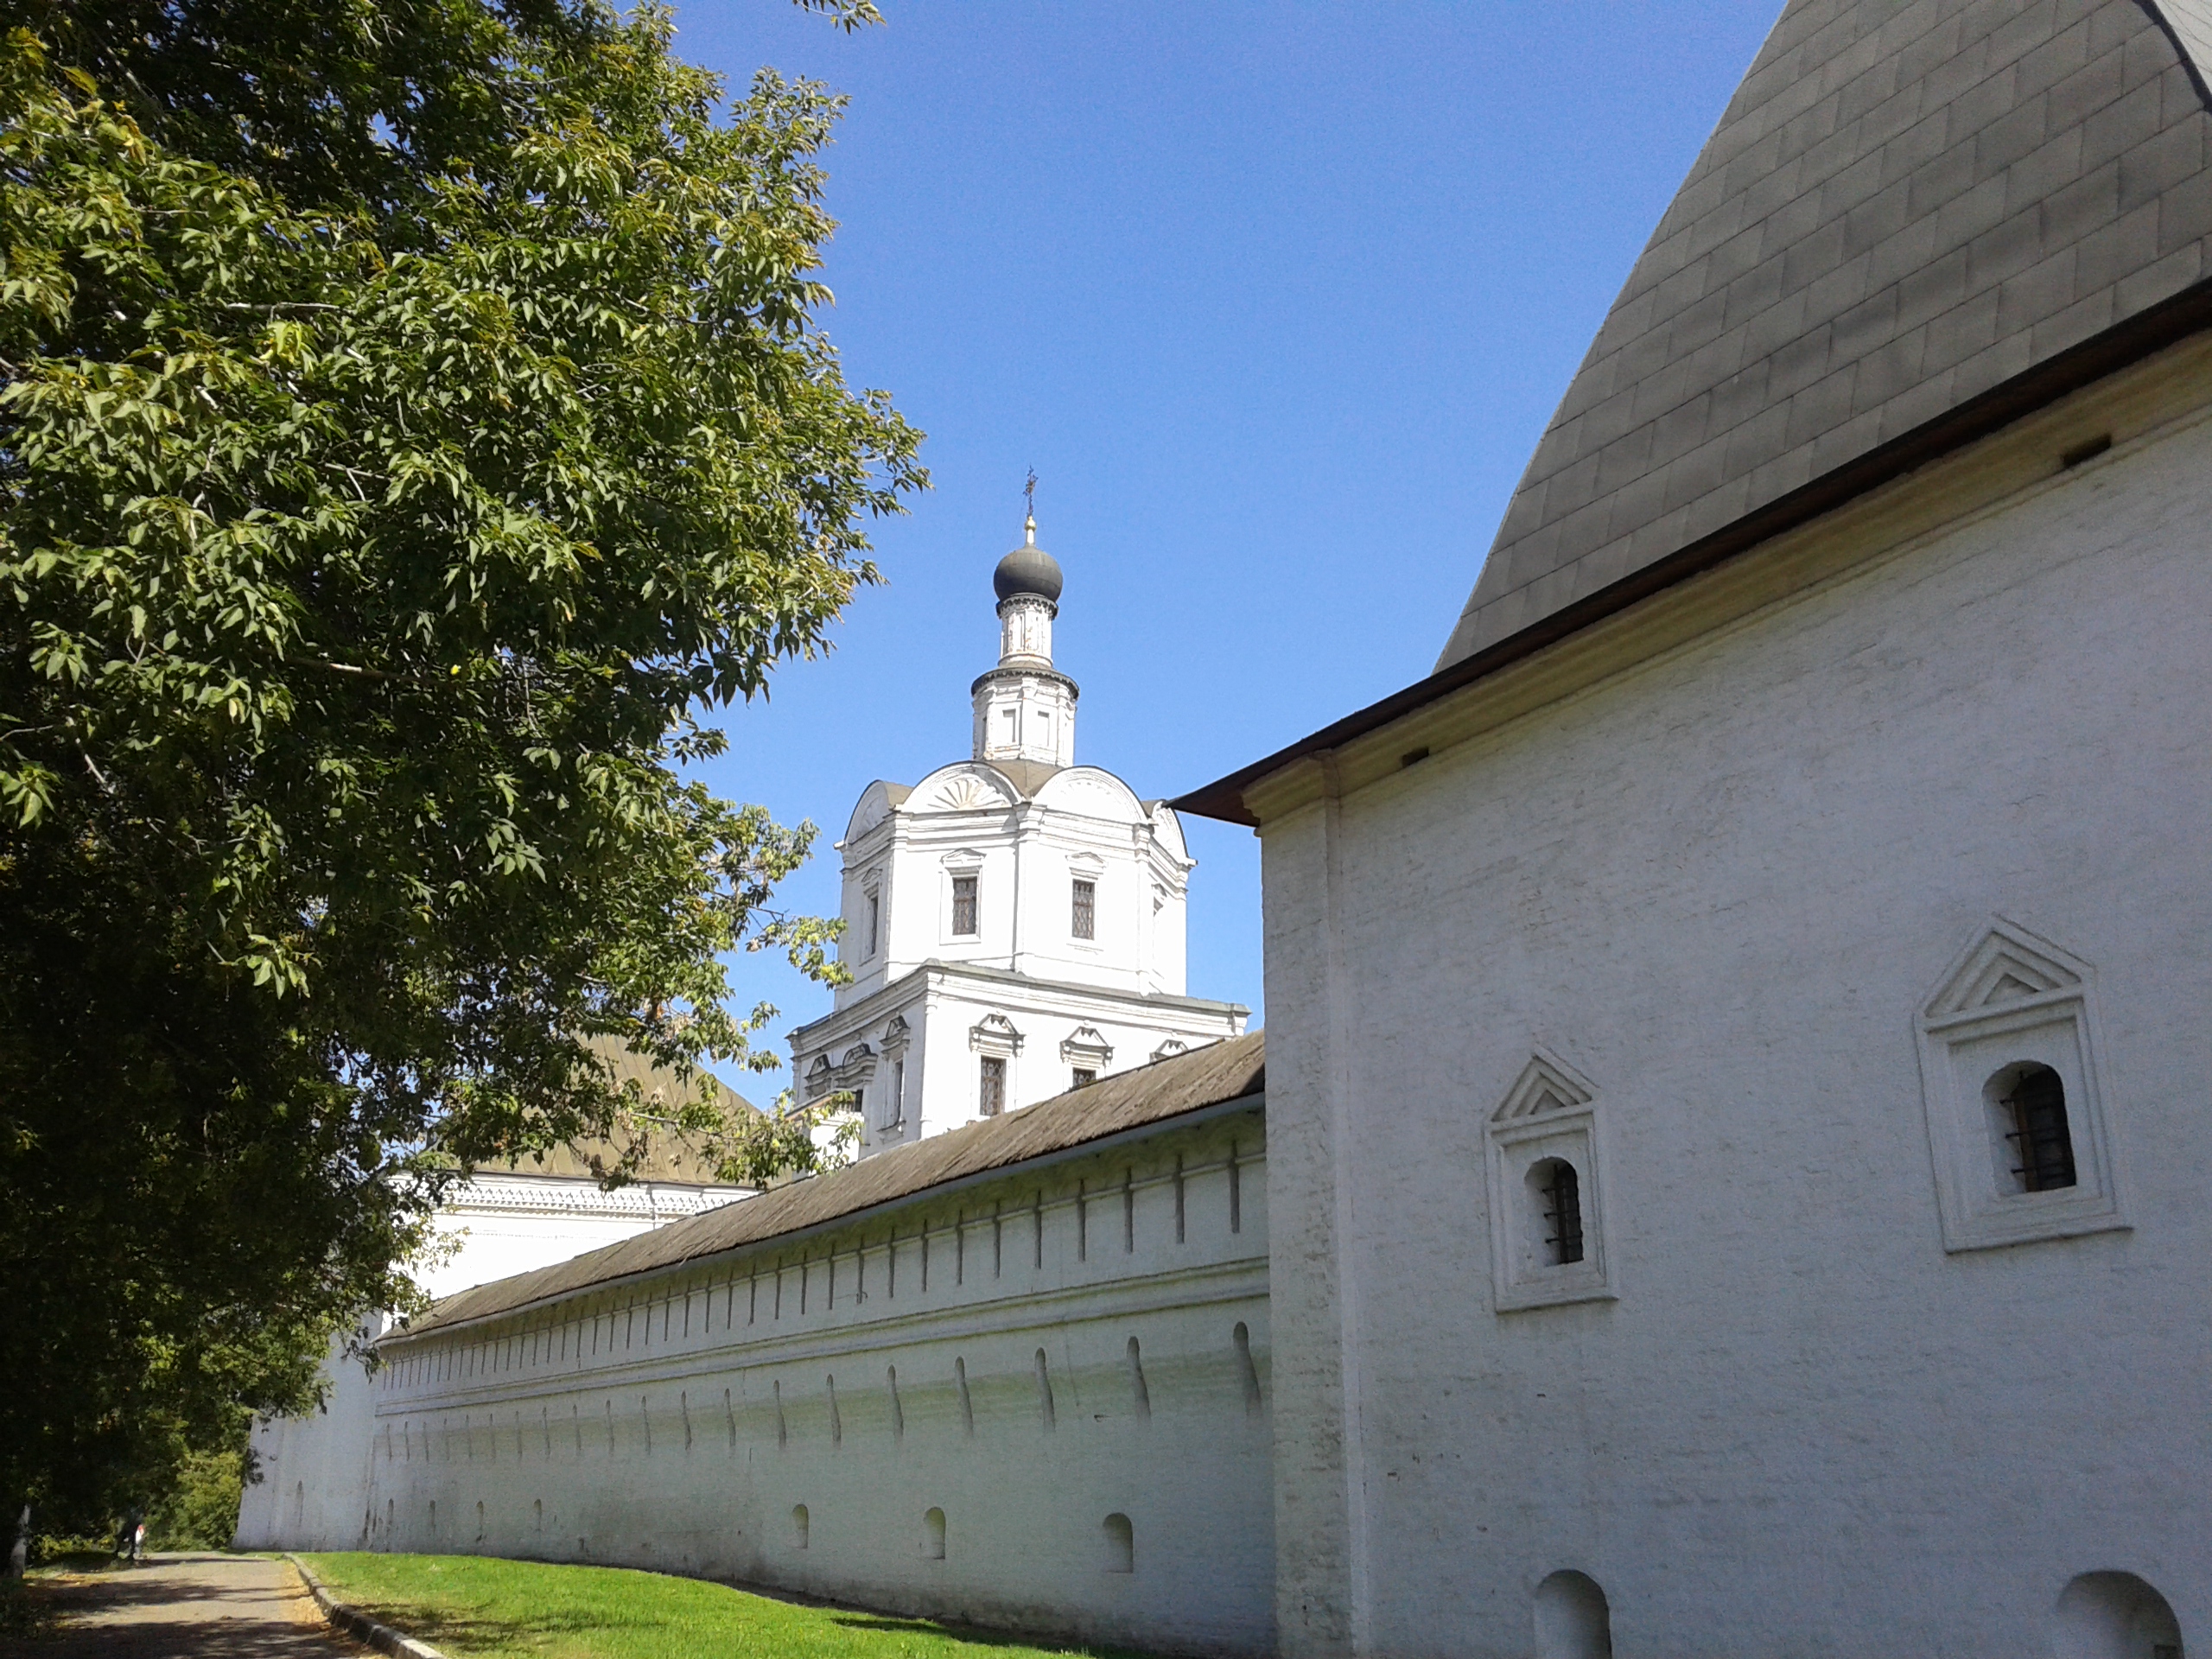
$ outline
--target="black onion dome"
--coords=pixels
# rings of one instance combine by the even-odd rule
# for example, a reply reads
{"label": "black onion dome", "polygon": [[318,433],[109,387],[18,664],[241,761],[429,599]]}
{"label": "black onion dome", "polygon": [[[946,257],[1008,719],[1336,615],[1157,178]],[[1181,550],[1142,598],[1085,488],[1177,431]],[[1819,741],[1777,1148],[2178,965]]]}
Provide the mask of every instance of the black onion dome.
{"label": "black onion dome", "polygon": [[1048,553],[1032,543],[1015,548],[1001,561],[995,572],[993,584],[996,596],[1001,602],[1018,594],[1033,594],[1056,603],[1063,589],[1063,575],[1056,560]]}

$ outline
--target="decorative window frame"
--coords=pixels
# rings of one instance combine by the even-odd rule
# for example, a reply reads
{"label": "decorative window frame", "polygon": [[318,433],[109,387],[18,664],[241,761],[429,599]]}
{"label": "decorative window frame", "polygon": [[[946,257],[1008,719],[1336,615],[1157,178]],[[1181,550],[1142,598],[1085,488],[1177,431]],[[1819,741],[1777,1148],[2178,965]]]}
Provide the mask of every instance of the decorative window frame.
{"label": "decorative window frame", "polygon": [[1177,1037],[1168,1036],[1150,1054],[1149,1058],[1154,1063],[1179,1056],[1190,1051],[1190,1045]]}
{"label": "decorative window frame", "polygon": [[[1066,860],[1069,900],[1069,909],[1066,942],[1069,948],[1080,953],[1103,954],[1107,948],[1103,938],[1106,918],[1105,894],[1107,861],[1095,853],[1086,851],[1071,854]],[[1079,880],[1090,882],[1093,889],[1093,935],[1087,938],[1077,934],[1073,926],[1072,903],[1073,883]]]}
{"label": "decorative window frame", "polygon": [[865,949],[861,959],[872,962],[881,952],[883,871],[880,866],[868,870],[860,885],[863,901],[863,921],[868,929]]}
{"label": "decorative window frame", "polygon": [[970,1051],[976,1053],[1011,1058],[1020,1053],[1025,1039],[1023,1035],[1003,1014],[994,1012],[985,1015],[969,1033]]}
{"label": "decorative window frame", "polygon": [[[2092,965],[2000,915],[1993,919],[1948,967],[1915,1020],[1923,1098],[1944,1249],[1955,1253],[2127,1229],[2103,1102]],[[2000,1146],[1984,1092],[1988,1078],[2018,1061],[2049,1065],[2063,1081],[2076,1179],[2075,1186],[2037,1192],[2007,1192],[2000,1180]]]}
{"label": "decorative window frame", "polygon": [[[981,877],[985,860],[980,852],[967,848],[944,854],[941,859],[941,938],[949,943],[972,939],[980,941],[983,935],[982,893]],[[973,933],[955,932],[955,880],[961,877],[973,877],[976,882],[976,928]]]}
{"label": "decorative window frame", "polygon": [[[1605,1152],[1596,1087],[1554,1054],[1538,1047],[1484,1127],[1495,1307],[1500,1313],[1618,1298],[1611,1268]],[[1541,1224],[1527,1177],[1537,1162],[1560,1158],[1575,1169],[1580,1190],[1584,1255],[1581,1262],[1557,1266],[1538,1260],[1536,1241]]]}
{"label": "decorative window frame", "polygon": [[1063,1061],[1075,1067],[1086,1067],[1102,1075],[1114,1052],[1111,1046],[1096,1027],[1085,1025],[1076,1027],[1059,1045],[1059,1054]]}

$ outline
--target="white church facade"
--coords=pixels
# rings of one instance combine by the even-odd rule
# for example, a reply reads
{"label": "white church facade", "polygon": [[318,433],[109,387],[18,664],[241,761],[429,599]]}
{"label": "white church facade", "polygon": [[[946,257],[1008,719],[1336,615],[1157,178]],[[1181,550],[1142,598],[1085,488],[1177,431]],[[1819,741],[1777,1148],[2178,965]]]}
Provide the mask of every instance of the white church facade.
{"label": "white church facade", "polygon": [[[933,1076],[855,1166],[453,1298],[385,1343],[346,1543],[629,1561],[1145,1647],[1315,1659],[1751,1659],[1784,1655],[2170,1659],[2212,1650],[2212,13],[2197,0],[1789,0],[1566,392],[1431,677],[1173,804],[1256,829],[1263,843],[1269,1033],[1160,1059],[1086,1015],[1116,1055],[1075,1088],[1074,1011],[990,1001],[1022,1037],[1006,1112],[982,1114],[983,996],[928,1032]],[[846,913],[922,888],[921,935],[878,942],[808,1050],[874,1114],[891,1026],[941,968],[1165,997],[1182,987],[1072,972],[1073,847],[1138,884],[1177,868],[1160,809],[1123,808],[1125,840],[1063,834],[1020,868],[1010,828],[1072,767],[1073,686],[1048,678],[1050,647],[1006,653],[963,775],[1003,793],[988,810],[875,785],[846,839]],[[1006,931],[951,950],[943,913],[966,855],[999,857]],[[253,1542],[323,1542],[264,1509]]]}

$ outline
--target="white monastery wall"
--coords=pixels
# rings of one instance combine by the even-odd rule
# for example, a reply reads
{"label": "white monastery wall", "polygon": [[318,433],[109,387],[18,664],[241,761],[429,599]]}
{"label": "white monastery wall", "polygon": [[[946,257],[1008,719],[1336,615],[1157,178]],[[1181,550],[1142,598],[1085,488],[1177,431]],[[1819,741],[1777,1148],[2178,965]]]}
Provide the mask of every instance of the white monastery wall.
{"label": "white monastery wall", "polygon": [[880,1211],[465,1326],[386,1341],[361,1504],[346,1545],[649,1567],[779,1587],[868,1605],[1180,1649],[1263,1654],[1274,1648],[1264,1129],[1256,1105],[887,1206]]}
{"label": "white monastery wall", "polygon": [[[1281,1624],[1286,1655],[1522,1656],[1532,1647],[1532,1599],[1562,1568],[1595,1580],[1620,1653],[1936,1655],[2013,1658],[2051,1650],[2053,1605],[2075,1574],[2139,1574],[2168,1598],[2191,1647],[2212,1641],[2212,429],[2186,426],[2111,454],[1333,802],[1272,822],[1265,836]],[[2056,948],[2045,958],[2076,971],[1966,1059],[1995,1065],[2016,1045],[2067,1077],[2077,1159],[2112,1194],[2108,1213],[2051,1229],[2107,1230],[1946,1251],[1942,1044],[1918,1027],[1960,957],[1998,916]],[[1490,1121],[1537,1057],[1589,1099],[1584,1168],[1592,1257],[1524,1277],[1523,1217],[1493,1242]],[[2025,1216],[2050,1194],[2003,1198],[1979,1124],[1963,1128],[1967,1199]],[[2031,1027],[2056,1007],[2074,1026],[2063,1056]],[[1561,1274],[1556,1304],[1502,1308]]]}
{"label": "white monastery wall", "polygon": [[322,1411],[310,1416],[256,1420],[251,1440],[259,1478],[244,1489],[234,1547],[240,1548],[347,1549],[359,1548],[368,1498],[368,1470],[363,1453],[376,1429],[375,1386],[359,1358],[347,1356],[344,1342],[334,1342],[323,1366],[329,1387]]}
{"label": "white monastery wall", "polygon": [[[550,1264],[750,1194],[741,1189],[643,1180],[608,1192],[591,1180],[485,1173],[454,1189],[433,1221],[434,1237],[442,1248],[415,1271],[418,1283],[435,1298]],[[340,1342],[324,1363],[327,1390],[323,1409],[310,1416],[256,1421],[251,1442],[262,1477],[242,1492],[237,1547],[346,1549],[359,1547],[368,1501],[366,1461],[361,1452],[376,1430],[373,1394],[362,1361],[345,1354]]]}

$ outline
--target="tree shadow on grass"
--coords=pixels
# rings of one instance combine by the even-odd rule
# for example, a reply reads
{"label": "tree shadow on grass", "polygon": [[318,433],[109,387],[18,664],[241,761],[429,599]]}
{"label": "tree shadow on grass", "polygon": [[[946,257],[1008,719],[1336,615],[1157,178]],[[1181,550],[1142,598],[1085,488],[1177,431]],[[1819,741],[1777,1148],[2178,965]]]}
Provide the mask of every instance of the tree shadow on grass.
{"label": "tree shadow on grass", "polygon": [[518,1618],[499,1618],[460,1609],[442,1609],[419,1603],[382,1604],[355,1596],[346,1596],[346,1602],[365,1617],[435,1647],[458,1649],[531,1649],[549,1637],[586,1634],[618,1627],[652,1629],[658,1621],[610,1615],[602,1610],[548,1611]]}
{"label": "tree shadow on grass", "polygon": [[830,1622],[844,1628],[878,1632],[937,1637],[971,1645],[1044,1649],[1072,1659],[1159,1659],[1156,1656],[1133,1649],[1094,1646],[1071,1642],[1056,1642],[1050,1637],[920,1618],[849,1612],[833,1613]]}

